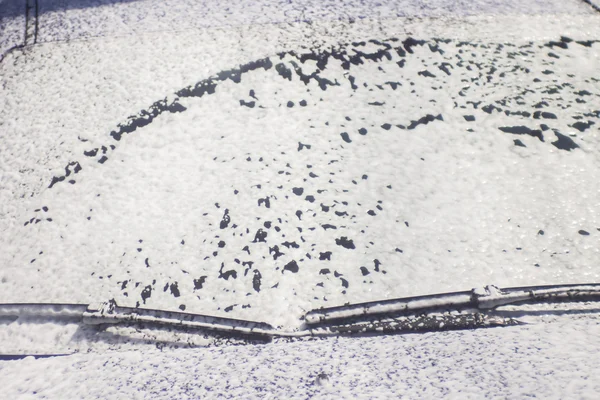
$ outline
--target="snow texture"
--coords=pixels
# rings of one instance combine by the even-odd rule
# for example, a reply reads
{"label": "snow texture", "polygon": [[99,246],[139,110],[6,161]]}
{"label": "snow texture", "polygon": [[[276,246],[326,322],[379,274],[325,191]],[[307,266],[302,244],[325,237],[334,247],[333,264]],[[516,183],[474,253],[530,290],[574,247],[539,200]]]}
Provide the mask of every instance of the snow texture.
{"label": "snow texture", "polygon": [[[509,15],[532,16],[560,14],[567,15],[588,15],[592,9],[582,1],[574,0],[529,1],[524,3],[516,0],[484,0],[470,1],[438,0],[434,2],[424,2],[416,0],[393,1],[311,0],[296,1],[264,0],[257,2],[249,0],[228,1],[226,5],[216,0],[194,1],[167,0],[158,2],[154,0],[36,0],[1,0],[0,5],[0,53],[1,57],[13,47],[41,43],[87,39],[95,37],[122,37],[144,35],[150,32],[161,32],[186,31],[207,28],[302,22],[375,19],[406,17],[438,17],[493,15]],[[598,7],[597,0],[587,0],[590,5]]]}
{"label": "snow texture", "polygon": [[381,399],[403,397],[411,399],[444,397],[474,399],[485,398],[524,398],[529,397],[594,399],[600,389],[598,378],[600,371],[596,356],[589,350],[597,348],[600,327],[597,317],[583,314],[579,316],[545,316],[543,323],[507,328],[380,337],[332,338],[325,340],[279,341],[270,344],[189,349],[107,352],[103,354],[86,354],[35,360],[31,357],[23,360],[0,362],[0,383],[7,398],[193,398],[325,398],[329,399],[366,398]]}
{"label": "snow texture", "polygon": [[16,244],[3,253],[3,300],[56,301],[89,301],[109,297],[124,305],[233,315],[293,327],[303,312],[316,307],[469,288],[487,281],[506,286],[597,281],[598,248],[591,244],[600,229],[594,194],[598,192],[596,148],[600,116],[594,106],[600,93],[597,71],[599,42],[560,38],[554,41],[502,43],[404,37],[363,41],[309,51],[290,51],[246,63],[179,89],[94,139],[77,130],[78,150],[30,199],[17,201],[21,207],[4,242]]}
{"label": "snow texture", "polygon": [[[422,2],[324,3],[242,2],[226,11],[215,2],[194,3],[168,2],[40,2],[38,44],[7,53],[0,65],[2,79],[0,117],[0,302],[92,302],[113,298],[123,305],[160,308],[259,320],[291,328],[300,325],[299,316],[313,307],[468,289],[488,283],[504,286],[597,281],[599,256],[598,169],[600,16],[580,1],[527,2],[527,7],[513,2],[437,2],[434,9]],[[21,319],[0,321],[1,352],[92,352],[64,358],[0,362],[0,383],[7,398],[44,396],[77,398],[242,396],[255,398],[363,396],[388,398],[401,393],[413,398],[453,395],[467,398],[524,396],[592,398],[598,392],[596,352],[599,326],[593,316],[546,317],[543,324],[468,332],[291,342],[229,347],[235,340],[161,330],[126,327],[97,331],[80,324]],[[24,40],[24,15],[16,11],[2,16],[2,52]],[[202,349],[150,351],[155,342],[209,347]]]}
{"label": "snow texture", "polygon": [[40,1],[39,42],[73,40],[89,37],[133,35],[143,33],[165,31],[180,31],[210,27],[232,26],[244,24],[252,25],[327,20],[347,20],[407,17],[438,17],[480,15],[504,15],[508,14],[531,15],[566,14],[581,15],[590,13],[590,7],[577,0],[523,1],[513,0],[478,0],[474,1],[438,0],[434,2],[425,2],[417,0],[394,1],[318,0],[287,1],[277,0],[263,0],[259,2],[248,0],[227,1],[226,6],[219,0],[170,0],[158,2],[154,0],[123,1],[90,0],[66,1]]}
{"label": "snow texture", "polygon": [[0,61],[2,61],[4,54],[11,49],[17,46],[22,46],[25,42],[25,25],[26,21],[25,14],[25,1],[21,0],[0,0]]}

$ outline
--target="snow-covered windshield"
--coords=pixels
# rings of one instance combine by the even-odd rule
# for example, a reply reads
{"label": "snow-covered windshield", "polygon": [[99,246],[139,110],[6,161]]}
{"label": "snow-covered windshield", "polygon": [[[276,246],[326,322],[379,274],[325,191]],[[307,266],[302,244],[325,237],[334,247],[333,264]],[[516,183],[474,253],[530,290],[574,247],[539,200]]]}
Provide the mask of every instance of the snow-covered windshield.
{"label": "snow-covered windshield", "polygon": [[[176,42],[132,37],[97,40],[100,51],[81,38],[107,35],[84,30],[49,29],[70,10],[47,10],[39,15],[36,53],[12,51],[2,63],[5,106],[2,112],[3,139],[1,285],[0,302],[86,302],[113,299],[120,305],[219,315],[297,327],[304,312],[319,307],[466,289],[488,283],[504,286],[597,281],[599,220],[595,199],[600,189],[597,177],[600,81],[597,76],[599,43],[593,35],[575,32],[572,22],[564,23],[564,36],[547,34],[554,20],[546,17],[541,34],[523,37],[511,33],[479,35],[448,27],[449,23],[432,18],[430,26],[402,20],[340,20],[305,16],[312,24],[228,27],[240,37],[223,34],[214,22],[201,37],[180,33]],[[588,5],[555,3],[553,13],[566,8],[581,21],[591,18]],[[469,15],[474,26],[485,26],[477,16],[489,7],[482,2]],[[427,17],[454,12],[445,2],[437,10],[421,11]],[[530,19],[542,12],[534,6],[523,14]],[[279,35],[275,45],[266,40],[272,32]],[[50,45],[61,37],[71,42]],[[43,96],[34,96],[41,84]],[[92,12],[84,6],[79,15]]]}
{"label": "snow-covered windshield", "polygon": [[234,0],[0,0],[0,385],[3,397],[106,398],[439,398],[503,398],[512,397],[595,398],[599,387],[598,341],[599,221],[600,43],[600,0],[436,0],[326,1]]}

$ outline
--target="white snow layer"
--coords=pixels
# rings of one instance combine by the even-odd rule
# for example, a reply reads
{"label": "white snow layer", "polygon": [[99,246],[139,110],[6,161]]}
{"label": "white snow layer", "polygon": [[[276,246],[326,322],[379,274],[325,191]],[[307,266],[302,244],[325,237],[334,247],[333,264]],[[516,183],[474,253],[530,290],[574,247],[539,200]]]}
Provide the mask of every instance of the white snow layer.
{"label": "white snow layer", "polygon": [[22,0],[0,0],[0,61],[2,61],[4,54],[12,48],[23,45],[25,42],[25,24],[26,20],[25,15],[25,2]]}
{"label": "white snow layer", "polygon": [[[598,43],[539,40],[453,40],[414,42],[396,34],[398,21],[374,29],[370,23],[335,26],[327,33],[326,24],[308,28],[293,27],[270,42],[257,42],[252,35],[233,37],[220,32],[166,37],[136,51],[145,41],[119,40],[44,46],[4,64],[6,93],[2,119],[6,150],[2,156],[3,242],[0,302],[91,302],[114,297],[118,303],[261,320],[278,325],[296,326],[303,312],[320,306],[466,289],[488,283],[504,286],[597,281],[599,214],[594,200],[598,194],[598,95]],[[215,86],[215,93],[196,98],[180,92],[180,112],[160,114],[148,125],[123,134],[117,124],[132,126],[127,117],[168,96],[165,105],[173,103],[177,91],[197,82]],[[265,65],[241,74],[239,83],[217,73],[263,57]],[[330,47],[328,34],[354,41],[357,36],[377,41]],[[347,56],[329,58],[325,66],[301,56],[325,54],[332,49]],[[592,17],[568,18],[564,31]],[[315,71],[326,82],[324,91],[316,79],[301,80]],[[281,40],[297,52],[272,56],[282,49]],[[247,32],[265,37],[277,27]],[[358,54],[362,61],[344,64],[343,58]],[[530,129],[529,135],[509,133],[514,127]],[[581,132],[573,127],[576,121],[590,125]],[[308,29],[314,36],[297,42]],[[390,53],[372,60],[381,51]]]}
{"label": "white snow layer", "polygon": [[425,17],[438,17],[480,15],[515,15],[588,14],[594,10],[579,0],[548,0],[544,1],[492,0],[441,0],[431,1],[409,0],[358,1],[354,0],[304,0],[298,1],[264,0],[258,2],[250,0],[237,0],[224,2],[217,0],[169,0],[163,1],[149,0],[114,2],[91,0],[63,2],[54,0],[41,0],[40,4],[39,41],[70,40],[98,36],[119,36],[161,31],[178,31],[210,27],[265,24],[327,20],[356,20],[368,18]]}
{"label": "white snow layer", "polygon": [[[135,36],[152,32],[166,32],[192,30],[214,27],[324,21],[375,19],[403,17],[437,17],[487,15],[514,15],[527,16],[560,14],[583,15],[593,12],[592,7],[579,0],[553,0],[547,1],[487,0],[467,1],[445,0],[428,1],[410,0],[397,1],[307,0],[298,1],[264,0],[258,2],[250,0],[223,1],[213,0],[198,1],[190,0],[169,0],[165,1],[147,0],[130,1],[82,0],[40,0],[28,3],[24,0],[1,0],[0,5],[0,56],[4,55],[9,49],[26,44],[83,39],[95,37]],[[27,3],[30,8],[29,17],[25,17]],[[589,4],[597,4],[597,0],[591,0]],[[25,29],[29,37],[26,42]]]}
{"label": "white snow layer", "polygon": [[600,369],[593,349],[597,349],[600,330],[598,319],[588,315],[579,317],[546,316],[544,323],[518,327],[380,337],[346,338],[331,338],[326,340],[280,341],[269,344],[192,349],[132,351],[77,355],[47,359],[11,361],[0,362],[0,382],[5,398],[157,398],[245,398],[249,399],[310,398],[344,399],[353,398],[459,398],[463,399],[535,397],[553,399],[571,398],[595,399],[600,388]]}
{"label": "white snow layer", "polygon": [[[379,18],[283,25],[241,25],[235,28],[209,24],[175,34],[181,23],[174,16],[161,33],[148,33],[152,18],[141,34],[128,33],[113,14],[80,9],[89,18],[106,18],[102,29],[59,11],[43,13],[40,23],[58,27],[60,17],[69,29],[40,29],[40,41],[105,36],[97,40],[42,44],[8,54],[1,64],[0,137],[0,302],[92,302],[113,297],[121,304],[218,314],[296,326],[303,312],[317,306],[465,289],[489,283],[504,285],[598,281],[598,143],[598,44],[600,20],[579,2],[526,3],[538,9],[532,13],[405,20]],[[2,353],[139,350],[0,363],[0,385],[6,398],[239,397],[249,398],[336,397],[504,397],[593,398],[598,391],[598,321],[586,314],[582,319],[550,317],[541,324],[500,329],[354,339],[345,338],[185,350],[150,351],[148,342],[179,339],[171,332],[112,328],[99,333],[94,344],[78,325],[2,320]],[[244,72],[240,84],[219,80],[214,94],[178,100],[187,109],[180,113],[163,113],[147,126],[114,140],[109,133],[158,100],[176,98],[175,92],[227,70],[268,56],[274,67]],[[341,60],[330,58],[325,69],[293,55],[344,49],[351,55],[401,47],[408,37],[425,40],[402,58],[398,52],[343,69]],[[306,73],[315,71],[335,84],[322,91],[313,79],[306,86],[294,70],[294,63]],[[182,335],[181,341],[196,346],[212,344],[207,337]],[[528,126],[532,135],[515,135],[498,128]],[[279,62],[292,71],[290,81],[275,71]],[[259,227],[268,232],[265,242],[252,243]],[[221,262],[237,276],[219,279]],[[429,115],[434,119],[411,129],[400,129]],[[335,244],[343,237],[354,242],[355,250]],[[226,208],[232,220],[224,230],[219,228]],[[48,189],[53,177],[65,176],[67,164],[70,176]],[[261,272],[260,293],[254,287],[255,269]],[[553,142],[580,146],[569,151],[557,148]],[[293,259],[299,271],[282,270]],[[273,260],[273,245],[286,255]],[[270,208],[257,201],[269,196]],[[331,250],[330,261],[318,259]],[[152,296],[141,297],[147,286]],[[302,186],[302,197],[292,191]],[[130,7],[137,2],[110,6]]]}

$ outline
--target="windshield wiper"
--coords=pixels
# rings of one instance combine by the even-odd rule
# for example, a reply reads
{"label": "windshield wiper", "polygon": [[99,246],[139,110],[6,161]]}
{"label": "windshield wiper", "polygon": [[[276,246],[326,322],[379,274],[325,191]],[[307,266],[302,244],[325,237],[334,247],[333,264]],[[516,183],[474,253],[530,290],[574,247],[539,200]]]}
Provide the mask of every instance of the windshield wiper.
{"label": "windshield wiper", "polygon": [[312,310],[305,315],[305,320],[310,332],[328,332],[332,334],[361,334],[413,332],[470,329],[491,327],[510,326],[524,324],[522,321],[494,312],[497,307],[509,305],[549,303],[553,302],[600,301],[600,284],[579,284],[575,285],[555,285],[501,288],[491,285],[466,291],[385,300]]}
{"label": "windshield wiper", "polygon": [[22,317],[45,320],[61,319],[78,321],[88,325],[131,325],[142,324],[146,326],[163,325],[192,331],[211,332],[215,334],[268,341],[274,338],[293,338],[318,336],[378,334],[466,329],[517,325],[523,323],[516,319],[492,312],[498,306],[555,302],[600,301],[600,284],[590,284],[517,287],[501,289],[495,286],[488,286],[467,291],[402,298],[316,309],[305,313],[303,326],[300,330],[288,331],[273,327],[268,323],[180,312],[118,306],[114,300],[93,305],[26,303],[0,304],[0,319],[16,319]]}
{"label": "windshield wiper", "polygon": [[351,321],[374,317],[391,317],[419,313],[429,313],[445,309],[464,310],[468,309],[485,311],[503,305],[522,303],[539,303],[551,300],[567,300],[600,299],[600,284],[558,285],[534,286],[505,288],[501,289],[493,285],[477,288],[467,291],[392,299],[317,309],[309,312],[304,316],[308,325],[325,325],[338,324],[343,321]]}

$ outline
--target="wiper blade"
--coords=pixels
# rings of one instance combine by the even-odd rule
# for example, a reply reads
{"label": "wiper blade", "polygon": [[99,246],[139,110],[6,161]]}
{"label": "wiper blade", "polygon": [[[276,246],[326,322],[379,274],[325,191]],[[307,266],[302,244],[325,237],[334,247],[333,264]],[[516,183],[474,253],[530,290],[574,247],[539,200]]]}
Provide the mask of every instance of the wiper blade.
{"label": "wiper blade", "polygon": [[112,300],[108,302],[90,305],[83,314],[83,322],[89,324],[147,323],[207,330],[244,336],[272,336],[275,329],[268,323],[220,317],[190,313],[117,306],[116,301]]}
{"label": "wiper blade", "polygon": [[186,328],[192,328],[231,334],[237,336],[272,336],[275,329],[268,323],[211,316],[207,315],[179,312],[118,306],[114,300],[106,302],[92,304],[42,303],[18,303],[0,304],[0,318],[16,319],[20,317],[31,317],[43,319],[77,320],[89,325],[96,325],[107,324],[111,325],[122,324],[140,324],[138,323],[176,326]]}
{"label": "wiper blade", "polygon": [[0,320],[24,318],[35,323],[48,320],[76,321],[88,325],[141,325],[147,327],[161,325],[186,331],[211,332],[216,336],[236,337],[249,340],[269,341],[274,338],[296,338],[316,336],[379,334],[485,328],[517,325],[523,322],[492,311],[499,306],[526,303],[544,303],[558,301],[600,300],[600,284],[581,284],[577,285],[556,285],[502,288],[491,286],[467,291],[393,299],[312,310],[304,315],[305,326],[300,330],[288,331],[273,327],[269,323],[174,311],[158,310],[118,306],[114,300],[96,304],[60,304],[26,303],[0,304]]}
{"label": "wiper blade", "polygon": [[456,310],[473,310],[486,311],[502,305],[522,303],[537,303],[560,300],[565,300],[569,301],[591,299],[600,299],[600,284],[556,285],[501,288],[491,285],[467,291],[401,298],[346,305],[309,311],[305,316],[306,323],[311,326],[331,326],[368,319],[379,318],[390,318],[418,314],[424,314],[451,309]]}

